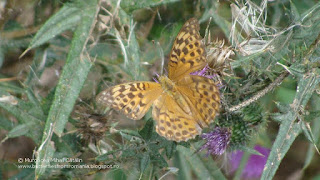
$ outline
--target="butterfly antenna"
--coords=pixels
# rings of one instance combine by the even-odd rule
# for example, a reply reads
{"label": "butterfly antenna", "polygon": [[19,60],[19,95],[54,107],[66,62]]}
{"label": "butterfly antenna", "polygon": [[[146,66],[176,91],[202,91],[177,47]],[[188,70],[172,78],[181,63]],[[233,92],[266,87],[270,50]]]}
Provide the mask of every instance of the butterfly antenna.
{"label": "butterfly antenna", "polygon": [[158,78],[159,78],[159,74],[157,73],[154,74],[158,77],[153,77],[153,80],[158,83],[159,83]]}
{"label": "butterfly antenna", "polygon": [[159,53],[161,60],[161,69],[160,74],[163,75],[164,63],[164,59],[165,61],[163,50],[159,42],[157,42],[158,49],[157,47],[158,51],[159,49]]}
{"label": "butterfly antenna", "polygon": [[168,75],[168,72],[165,68],[164,70],[166,75]]}

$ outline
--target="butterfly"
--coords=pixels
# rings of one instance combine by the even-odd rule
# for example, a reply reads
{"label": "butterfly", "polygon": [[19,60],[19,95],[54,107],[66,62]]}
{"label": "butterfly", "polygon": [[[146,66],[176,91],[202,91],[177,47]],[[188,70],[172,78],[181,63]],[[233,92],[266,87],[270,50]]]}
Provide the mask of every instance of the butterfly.
{"label": "butterfly", "polygon": [[220,103],[220,98],[218,89],[214,81],[203,76],[190,75],[190,73],[203,69],[206,65],[206,53],[199,32],[199,23],[197,19],[191,18],[182,27],[175,40],[169,57],[168,68],[168,75],[158,77],[159,82],[143,81],[130,82],[114,86],[107,89],[98,94],[96,98],[97,103],[105,106],[109,106],[121,112],[131,119],[138,120],[142,118],[153,104],[152,117],[156,122],[156,132],[167,139],[179,142],[195,138],[195,136],[200,134],[203,128],[208,127],[209,124],[214,121],[215,116],[219,109]]}

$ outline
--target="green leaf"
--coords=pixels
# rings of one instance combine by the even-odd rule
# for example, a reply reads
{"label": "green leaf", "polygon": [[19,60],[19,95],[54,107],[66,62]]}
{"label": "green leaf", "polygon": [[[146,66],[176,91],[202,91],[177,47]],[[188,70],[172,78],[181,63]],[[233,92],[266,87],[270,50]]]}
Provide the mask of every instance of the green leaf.
{"label": "green leaf", "polygon": [[106,178],[107,176],[109,180],[110,177],[110,179],[114,179],[125,180],[127,179],[126,176],[125,172],[121,169],[114,169],[116,170],[108,171],[106,174]]}
{"label": "green leaf", "polygon": [[153,119],[149,119],[142,130],[139,131],[139,133],[143,139],[145,139],[147,141],[152,137],[153,129]]}
{"label": "green leaf", "polygon": [[247,56],[241,57],[235,61],[231,62],[231,64],[232,68],[236,68],[240,66],[243,66],[247,64],[247,65],[251,63],[251,61],[260,56],[264,53],[262,52],[257,52],[259,53],[255,53]]}
{"label": "green leaf", "polygon": [[246,152],[248,152],[251,156],[251,154],[254,155],[252,154],[262,156],[264,155],[262,154],[253,148],[245,146],[240,145],[239,148],[239,150]]}
{"label": "green leaf", "polygon": [[75,102],[86,79],[92,65],[91,61],[86,57],[85,52],[85,47],[88,39],[90,35],[90,31],[96,14],[97,9],[95,7],[96,4],[92,3],[94,4],[90,4],[90,8],[87,8],[86,11],[82,10],[82,20],[75,33],[73,39],[67,60],[57,86],[53,103],[52,103],[48,117],[47,126],[51,122],[55,124],[54,128],[54,132],[59,136],[61,136],[65,125],[72,110]]}
{"label": "green leaf", "polygon": [[25,168],[23,169],[22,169],[19,173],[15,175],[10,177],[9,180],[18,180],[16,179],[23,180],[27,180],[34,179],[35,177],[34,173],[34,169],[32,168]]}
{"label": "green leaf", "polygon": [[140,136],[136,131],[130,130],[120,130],[119,132],[121,136],[125,139],[129,141],[142,142],[142,140]]}
{"label": "green leaf", "polygon": [[[27,124],[24,126],[29,127],[30,125],[32,129],[31,131],[27,131],[27,134],[23,133],[25,135],[26,135],[31,138],[38,144],[41,140],[41,132],[43,128],[43,124],[42,120],[46,117],[39,115],[39,111],[40,113],[42,109],[32,110],[33,107],[31,103],[27,103],[7,93],[0,90],[0,97],[12,97],[13,101],[17,101],[17,104],[13,104],[9,102],[0,102],[0,107],[1,107],[10,113],[18,119],[20,125]],[[13,134],[10,134],[16,137],[17,133],[18,132],[13,132]]]}
{"label": "green leaf", "polygon": [[37,179],[43,175],[45,173],[46,169],[50,164],[49,158],[50,159],[52,158],[55,151],[54,142],[52,141],[51,140],[53,133],[53,124],[51,124],[49,129],[46,135],[45,133],[43,137],[44,139],[42,143],[39,147],[37,151],[37,156],[35,173],[36,179]]}
{"label": "green leaf", "polygon": [[181,153],[175,153],[174,163],[175,167],[179,167],[179,169],[177,179],[180,180],[192,180],[192,170],[187,160],[185,159],[183,154]]}
{"label": "green leaf", "polygon": [[301,130],[301,121],[295,124],[295,121],[298,117],[300,110],[304,108],[309,100],[319,82],[319,76],[315,71],[311,71],[304,75],[299,81],[295,98],[293,102],[290,106],[292,110],[289,110],[281,116],[278,117],[281,122],[279,132],[273,145],[269,156],[263,173],[261,179],[272,179],[274,176],[283,158],[289,149],[296,137],[300,134]]}
{"label": "green leaf", "polygon": [[[315,116],[317,117],[313,117],[312,126],[311,126],[314,138],[314,143],[309,145],[306,157],[303,168],[305,170],[311,163],[315,154],[315,149],[316,151],[315,145],[317,145],[319,141],[320,133],[320,116]],[[320,103],[320,98],[316,95],[314,95],[311,99],[311,110],[320,110],[320,106],[319,101]]]}
{"label": "green leaf", "polygon": [[208,20],[211,16],[212,17],[214,22],[221,28],[225,35],[225,37],[230,37],[230,31],[232,24],[229,22],[224,18],[220,16],[218,12],[221,5],[222,4],[217,1],[201,1],[203,4],[203,6],[208,6],[211,8],[206,8],[204,13],[199,21],[201,23]]}
{"label": "green leaf", "polygon": [[122,0],[121,3],[121,7],[125,10],[129,12],[131,12],[137,9],[148,8],[154,7],[157,6],[164,5],[170,3],[178,2],[180,0]]}
{"label": "green leaf", "polygon": [[150,164],[150,156],[146,153],[145,153],[140,161],[140,173],[143,174],[146,169],[147,169]]}
{"label": "green leaf", "polygon": [[[110,157],[115,155],[117,153],[121,151],[121,149],[116,149],[118,150],[113,150],[101,155],[97,156],[95,159],[95,160],[100,162],[107,161],[108,161],[113,158],[111,158]],[[116,157],[112,157],[114,158]]]}
{"label": "green leaf", "polygon": [[165,146],[165,150],[167,158],[170,159],[171,159],[171,158],[174,153],[176,149],[177,143],[175,142],[170,143],[172,144],[168,143],[169,144]]}
{"label": "green leaf", "polygon": [[[188,162],[192,169],[195,173],[199,180],[206,179],[222,179],[220,180],[226,179],[219,169],[212,160],[209,159],[209,158],[205,160],[200,157],[202,155],[197,154],[193,154],[195,153],[189,149],[179,145],[177,147],[177,151],[183,155],[183,159],[184,157]],[[203,161],[207,161],[207,164],[203,162]]]}
{"label": "green leaf", "polygon": [[[17,93],[21,94],[25,92],[24,89],[23,89],[16,84],[15,82],[10,81],[8,82],[0,82],[0,90],[12,93]],[[0,74],[0,78],[7,78],[9,77]]]}
{"label": "green leaf", "polygon": [[28,123],[26,124],[21,124],[17,126],[15,126],[12,130],[11,129],[7,135],[8,138],[12,138],[20,136],[25,135],[31,130],[34,128],[34,124],[32,123]]}
{"label": "green leaf", "polygon": [[11,128],[12,130],[13,124],[9,119],[4,116],[0,116],[0,129],[3,129],[9,131]]}
{"label": "green leaf", "polygon": [[301,124],[301,128],[305,136],[312,144],[316,145],[315,138],[313,135],[311,128],[309,123],[305,122],[302,122]]}
{"label": "green leaf", "polygon": [[68,30],[74,27],[80,22],[82,15],[83,11],[82,8],[87,8],[85,7],[79,7],[79,6],[76,0],[75,2],[70,4],[66,4],[53,16],[48,20],[46,22],[37,33],[33,39],[32,40],[28,48],[29,49],[31,49],[39,46],[45,43],[49,40],[62,33],[63,31]]}
{"label": "green leaf", "polygon": [[292,17],[293,15],[294,21],[296,21],[300,20],[300,12],[299,14],[298,10],[295,5],[292,1],[290,1],[290,5],[291,9],[290,7],[291,13]]}
{"label": "green leaf", "polygon": [[131,38],[127,40],[122,39],[120,34],[116,29],[115,34],[117,39],[120,44],[121,49],[124,59],[124,69],[127,70],[131,77],[133,77],[133,80],[141,80],[140,73],[140,64],[141,66],[140,57],[140,48],[135,35],[134,28],[135,26],[131,17],[130,20],[129,38]]}
{"label": "green leaf", "polygon": [[[68,121],[68,118],[71,112],[92,64],[86,55],[85,51],[87,42],[90,36],[91,30],[95,23],[95,18],[98,12],[98,8],[97,1],[87,1],[87,6],[83,9],[79,10],[82,16],[81,21],[76,30],[74,35],[68,57],[55,92],[55,96],[50,109],[45,128],[42,140],[42,144],[39,148],[37,158],[40,161],[51,158],[53,156],[54,148],[51,140],[51,136],[48,136],[52,133],[51,131],[55,132],[59,137],[62,135],[65,125]],[[45,167],[43,168],[36,168],[36,177],[38,178],[42,176],[45,171]]]}

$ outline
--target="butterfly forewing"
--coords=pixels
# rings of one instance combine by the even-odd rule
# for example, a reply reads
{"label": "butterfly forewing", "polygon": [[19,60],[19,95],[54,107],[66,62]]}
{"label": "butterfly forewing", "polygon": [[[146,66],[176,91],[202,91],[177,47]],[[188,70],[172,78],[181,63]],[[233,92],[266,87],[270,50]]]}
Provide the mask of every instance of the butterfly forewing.
{"label": "butterfly forewing", "polygon": [[171,52],[169,56],[168,71],[168,76],[171,80],[176,81],[180,79],[185,75],[203,68],[206,65],[205,52],[204,46],[201,41],[201,37],[199,33],[199,28],[200,30],[198,19],[193,18],[188,20],[181,29],[176,38],[173,45]]}
{"label": "butterfly forewing", "polygon": [[158,98],[162,91],[160,84],[153,82],[132,82],[130,83],[126,83],[114,86],[103,91],[98,95],[96,99],[98,103],[105,106],[109,106],[117,110],[118,110],[124,114],[129,118],[136,120],[141,119],[145,114],[148,110],[154,101],[154,100]]}

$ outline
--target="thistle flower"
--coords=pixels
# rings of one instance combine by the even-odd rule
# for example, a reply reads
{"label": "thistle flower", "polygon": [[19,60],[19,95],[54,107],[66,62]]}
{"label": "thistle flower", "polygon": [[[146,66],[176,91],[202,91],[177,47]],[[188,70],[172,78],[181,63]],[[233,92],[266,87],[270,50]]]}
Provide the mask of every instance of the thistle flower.
{"label": "thistle flower", "polygon": [[214,42],[212,42],[207,45],[206,46],[207,55],[206,57],[208,65],[211,71],[213,71],[208,74],[212,74],[216,73],[223,76],[229,76],[231,75],[225,72],[227,69],[231,69],[230,64],[230,63],[232,60],[231,56],[235,55],[235,54],[231,47],[231,46],[226,46],[224,40],[217,40]]}
{"label": "thistle flower", "polygon": [[73,118],[78,120],[79,122],[78,124],[77,122],[78,131],[78,135],[82,140],[85,144],[95,143],[95,144],[102,139],[106,131],[110,130],[110,125],[107,123],[112,111],[109,111],[108,116],[96,113],[95,111],[86,108],[86,107],[79,105],[77,105],[72,115]]}
{"label": "thistle flower", "polygon": [[[253,148],[257,151],[263,155],[264,156],[259,155],[251,154],[244,169],[241,176],[242,179],[259,179],[262,173],[268,157],[270,152],[270,149],[262,147],[263,146],[257,145]],[[241,151],[237,151],[232,153],[231,152],[230,159],[231,169],[231,173],[234,173],[237,169],[238,168],[243,155],[243,152]]]}
{"label": "thistle flower", "polygon": [[214,130],[214,131],[208,133],[204,133],[200,136],[207,141],[200,149],[201,152],[203,149],[207,149],[207,155],[211,154],[212,155],[222,155],[225,151],[230,141],[231,133],[227,128],[216,127]]}
{"label": "thistle flower", "polygon": [[[251,1],[245,4],[239,4],[239,6],[235,5],[236,4],[231,4],[231,8],[233,20],[231,31],[230,36],[231,34],[232,43],[238,50],[242,55],[248,55],[264,51],[268,51],[268,50],[272,51],[276,48],[273,46],[273,42],[274,38],[282,33],[276,33],[275,30],[265,25],[266,20],[265,17],[266,13],[267,1],[263,0],[263,3],[259,6],[251,2]],[[239,25],[241,29],[238,29]]]}
{"label": "thistle flower", "polygon": [[209,75],[208,73],[210,68],[209,68],[207,64],[204,68],[198,71],[197,71],[190,73],[190,75],[194,75],[201,76],[211,79],[215,77],[215,75]]}

